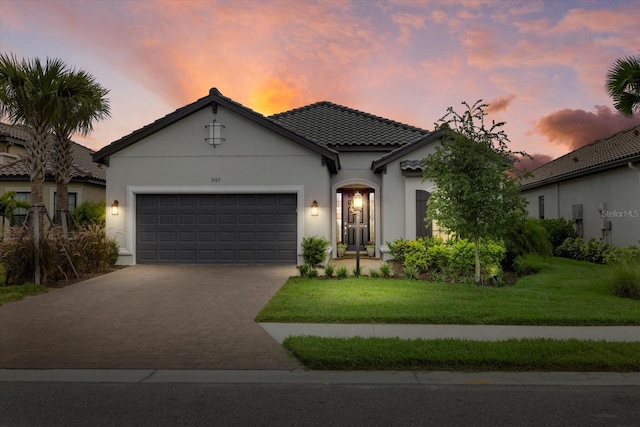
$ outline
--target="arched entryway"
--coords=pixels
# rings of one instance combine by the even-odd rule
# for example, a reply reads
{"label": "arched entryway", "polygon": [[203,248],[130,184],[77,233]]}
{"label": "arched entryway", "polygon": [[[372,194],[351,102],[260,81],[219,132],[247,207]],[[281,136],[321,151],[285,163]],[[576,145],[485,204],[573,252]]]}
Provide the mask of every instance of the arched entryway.
{"label": "arched entryway", "polygon": [[[345,182],[334,185],[332,191],[334,195],[333,200],[334,207],[333,212],[332,241],[334,246],[341,243],[347,245],[347,252],[356,252],[357,233],[359,233],[360,250],[363,251],[366,243],[375,244],[377,257],[379,253],[379,244],[377,236],[379,236],[379,209],[380,203],[379,199],[380,193],[379,186],[370,182],[353,181]],[[353,203],[353,197],[358,191],[363,199],[363,208],[359,218],[350,208]]]}

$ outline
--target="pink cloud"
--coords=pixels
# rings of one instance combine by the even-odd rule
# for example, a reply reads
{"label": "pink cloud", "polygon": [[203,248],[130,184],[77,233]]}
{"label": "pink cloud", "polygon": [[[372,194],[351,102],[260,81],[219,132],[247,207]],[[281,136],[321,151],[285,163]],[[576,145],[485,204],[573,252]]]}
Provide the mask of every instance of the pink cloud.
{"label": "pink cloud", "polygon": [[419,30],[425,27],[425,20],[424,16],[410,14],[408,13],[402,13],[391,16],[393,21],[399,26],[401,34],[397,41],[404,43],[408,42],[410,38],[413,31]]}
{"label": "pink cloud", "polygon": [[499,97],[487,102],[488,106],[485,111],[489,114],[498,112],[505,111],[511,102],[516,98],[516,94],[511,94],[504,97]]}
{"label": "pink cloud", "polygon": [[547,163],[552,160],[553,160],[553,156],[547,154],[537,153],[529,154],[530,157],[520,155],[514,156],[515,161],[516,159],[515,166],[516,170],[521,171],[531,171]]}
{"label": "pink cloud", "polygon": [[539,120],[533,131],[544,136],[552,143],[566,146],[569,150],[574,150],[597,139],[605,137],[624,129],[640,123],[640,119],[636,117],[625,117],[613,111],[608,106],[595,106],[595,112],[580,110],[564,109],[553,112]]}
{"label": "pink cloud", "polygon": [[553,30],[560,32],[569,32],[586,30],[600,32],[617,32],[622,28],[637,29],[640,15],[640,10],[635,4],[627,7],[623,7],[617,10],[597,10],[573,9],[568,12]]}

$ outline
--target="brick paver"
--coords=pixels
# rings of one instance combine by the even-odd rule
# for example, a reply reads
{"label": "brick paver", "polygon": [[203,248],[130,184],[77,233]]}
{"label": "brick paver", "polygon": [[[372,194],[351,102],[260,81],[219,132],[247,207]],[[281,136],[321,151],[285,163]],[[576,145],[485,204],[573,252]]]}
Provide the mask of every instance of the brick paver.
{"label": "brick paver", "polygon": [[301,369],[300,365],[254,321],[256,315],[289,276],[297,274],[294,266],[209,266],[201,265],[155,266],[135,265],[92,279],[0,307],[0,368],[81,369],[101,368],[138,369]]}

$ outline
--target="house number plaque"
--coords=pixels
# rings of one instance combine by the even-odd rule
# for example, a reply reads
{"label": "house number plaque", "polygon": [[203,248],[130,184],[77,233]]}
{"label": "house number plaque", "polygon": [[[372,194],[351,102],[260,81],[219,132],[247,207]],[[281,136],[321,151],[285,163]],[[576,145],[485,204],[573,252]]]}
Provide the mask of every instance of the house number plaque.
{"label": "house number plaque", "polygon": [[222,179],[221,177],[212,177],[211,180],[212,183],[220,183]]}

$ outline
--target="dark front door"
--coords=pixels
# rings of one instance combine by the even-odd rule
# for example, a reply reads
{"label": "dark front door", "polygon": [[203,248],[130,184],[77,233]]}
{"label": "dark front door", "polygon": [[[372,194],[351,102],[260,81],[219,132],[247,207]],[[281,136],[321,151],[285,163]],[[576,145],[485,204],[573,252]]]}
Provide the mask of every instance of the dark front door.
{"label": "dark front door", "polygon": [[363,207],[359,217],[359,222],[357,222],[357,214],[351,212],[350,208],[353,203],[353,197],[357,191],[353,190],[343,190],[343,211],[342,218],[344,219],[343,226],[343,241],[347,246],[348,251],[356,251],[356,233],[360,233],[360,249],[363,250],[365,244],[370,240],[369,219],[369,198],[370,190],[362,189],[358,189],[363,198]]}

